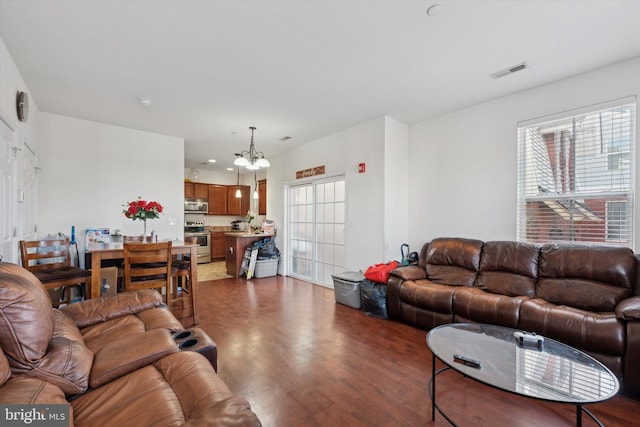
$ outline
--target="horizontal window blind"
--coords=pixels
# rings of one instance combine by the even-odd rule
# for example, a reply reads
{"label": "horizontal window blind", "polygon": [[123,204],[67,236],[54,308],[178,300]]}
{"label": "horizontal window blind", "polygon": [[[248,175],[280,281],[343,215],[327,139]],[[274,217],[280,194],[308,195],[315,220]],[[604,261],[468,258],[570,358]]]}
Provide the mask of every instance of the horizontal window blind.
{"label": "horizontal window blind", "polygon": [[518,128],[518,240],[532,242],[560,241],[598,243],[632,247],[633,230],[633,196],[635,129],[635,102],[625,102],[617,105],[595,106],[593,110],[537,123],[530,122]]}

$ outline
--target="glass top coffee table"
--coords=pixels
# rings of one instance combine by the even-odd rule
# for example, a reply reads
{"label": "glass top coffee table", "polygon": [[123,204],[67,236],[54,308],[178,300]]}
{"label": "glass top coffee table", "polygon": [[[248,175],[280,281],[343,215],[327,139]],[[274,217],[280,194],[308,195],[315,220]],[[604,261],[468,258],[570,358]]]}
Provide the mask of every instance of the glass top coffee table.
{"label": "glass top coffee table", "polygon": [[[434,356],[432,363],[432,377],[430,381],[430,395],[432,402],[432,418],[435,422],[435,409],[452,425],[457,425],[436,405],[436,376],[446,370],[453,369],[477,381],[508,392],[537,399],[576,405],[577,425],[582,426],[582,411],[589,415],[599,426],[603,425],[584,405],[609,399],[619,391],[619,383],[614,374],[600,362],[579,350],[548,338],[530,335],[523,336],[522,331],[499,326],[482,324],[453,323],[434,328],[427,335],[426,342]],[[441,360],[446,366],[436,372],[436,358]]]}

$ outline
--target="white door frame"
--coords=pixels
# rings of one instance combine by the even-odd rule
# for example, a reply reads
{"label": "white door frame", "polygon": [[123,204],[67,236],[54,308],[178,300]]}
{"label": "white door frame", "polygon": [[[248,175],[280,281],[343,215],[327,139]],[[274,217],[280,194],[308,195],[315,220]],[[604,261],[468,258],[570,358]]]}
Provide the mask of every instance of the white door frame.
{"label": "white door frame", "polygon": [[18,263],[17,248],[17,238],[18,232],[16,222],[17,212],[16,183],[17,169],[16,152],[21,149],[16,144],[17,135],[16,128],[2,111],[0,111],[0,125],[2,138],[0,148],[0,193],[0,209],[2,216],[0,220],[0,255],[2,261]]}
{"label": "white door frame", "polygon": [[[348,203],[347,198],[348,192],[347,188],[348,182],[346,172],[337,172],[329,174],[321,175],[300,179],[293,181],[285,182],[283,186],[284,218],[283,255],[281,260],[284,274],[289,275],[290,273],[289,257],[291,249],[289,243],[290,236],[289,235],[290,231],[289,196],[291,188],[296,186],[314,184],[324,181],[327,181],[338,178],[344,180],[345,184],[345,202],[344,200],[345,210],[344,214],[345,216],[344,245],[345,249],[344,260],[346,267],[347,263],[348,227],[345,226],[348,224]],[[327,284],[317,282],[313,279],[312,282],[323,286],[328,286]],[[313,249],[314,253],[313,258],[315,261],[315,246]],[[315,264],[313,270],[315,271]],[[315,274],[313,278],[315,280]]]}

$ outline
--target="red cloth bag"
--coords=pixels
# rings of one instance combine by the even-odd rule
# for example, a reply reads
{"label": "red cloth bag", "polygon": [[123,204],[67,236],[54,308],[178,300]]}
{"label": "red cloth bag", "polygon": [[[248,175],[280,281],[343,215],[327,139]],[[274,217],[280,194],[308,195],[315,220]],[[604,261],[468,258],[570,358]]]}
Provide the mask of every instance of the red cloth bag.
{"label": "red cloth bag", "polygon": [[386,283],[388,281],[390,272],[399,266],[397,261],[392,261],[387,263],[376,264],[368,267],[364,274],[365,278],[374,282]]}

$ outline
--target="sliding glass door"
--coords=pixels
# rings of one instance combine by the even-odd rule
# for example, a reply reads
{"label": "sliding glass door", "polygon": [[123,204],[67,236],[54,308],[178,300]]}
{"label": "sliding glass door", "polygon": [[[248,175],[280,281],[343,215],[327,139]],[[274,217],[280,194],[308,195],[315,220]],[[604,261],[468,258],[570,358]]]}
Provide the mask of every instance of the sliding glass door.
{"label": "sliding glass door", "polygon": [[345,258],[345,180],[343,175],[310,181],[297,185],[291,185],[288,190],[288,275],[332,287],[331,274],[344,271]]}

